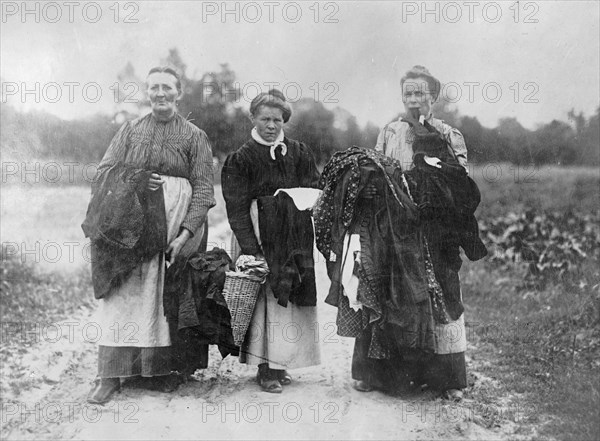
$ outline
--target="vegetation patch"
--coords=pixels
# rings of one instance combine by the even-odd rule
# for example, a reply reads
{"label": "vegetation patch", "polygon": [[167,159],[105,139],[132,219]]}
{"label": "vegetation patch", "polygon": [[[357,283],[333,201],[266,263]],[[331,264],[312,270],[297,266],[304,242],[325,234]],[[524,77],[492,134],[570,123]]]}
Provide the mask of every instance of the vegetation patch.
{"label": "vegetation patch", "polygon": [[[597,171],[586,169],[554,169],[540,174],[538,182],[516,185],[508,178],[498,184],[479,180],[483,201],[479,218],[483,237],[492,253],[483,263],[465,263],[462,276],[468,323],[468,339],[477,346],[472,362],[478,372],[494,381],[477,381],[466,395],[477,402],[492,402],[518,411],[502,415],[503,422],[516,423],[515,433],[562,439],[596,439],[600,430],[600,295],[600,250],[599,213],[597,192],[577,190],[583,187],[598,187]],[[498,212],[498,201],[508,201],[507,194],[514,202],[503,214]]]}

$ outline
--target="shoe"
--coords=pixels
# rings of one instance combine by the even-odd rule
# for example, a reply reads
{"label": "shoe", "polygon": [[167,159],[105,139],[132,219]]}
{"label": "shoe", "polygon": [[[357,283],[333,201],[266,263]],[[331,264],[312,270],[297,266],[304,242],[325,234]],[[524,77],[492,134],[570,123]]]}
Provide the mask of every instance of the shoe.
{"label": "shoe", "polygon": [[276,375],[276,371],[269,368],[267,363],[263,363],[258,366],[257,377],[257,381],[262,389],[263,391],[271,393],[281,393],[283,390],[282,386]]}
{"label": "shoe", "polygon": [[88,395],[87,402],[91,404],[97,404],[101,405],[106,403],[111,400],[114,393],[120,390],[120,378],[116,377],[117,378],[102,378],[96,381],[96,383]]}
{"label": "shoe", "polygon": [[283,389],[283,388],[279,380],[275,379],[268,379],[262,378],[259,383],[263,391],[271,393],[282,393]]}
{"label": "shoe", "polygon": [[285,370],[277,370],[277,379],[279,380],[280,384],[284,386],[287,385],[291,384],[292,380],[292,378],[290,374]]}
{"label": "shoe", "polygon": [[454,402],[458,402],[462,401],[463,397],[463,393],[461,390],[455,389],[448,389],[442,393],[442,397],[447,400]]}
{"label": "shoe", "polygon": [[368,383],[362,380],[356,380],[353,386],[357,391],[364,392],[370,392],[374,390],[374,387]]}

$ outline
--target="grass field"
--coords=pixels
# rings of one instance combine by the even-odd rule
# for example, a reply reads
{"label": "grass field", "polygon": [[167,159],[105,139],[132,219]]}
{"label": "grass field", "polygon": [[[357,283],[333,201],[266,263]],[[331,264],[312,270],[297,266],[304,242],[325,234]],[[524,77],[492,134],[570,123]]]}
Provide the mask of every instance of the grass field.
{"label": "grass field", "polygon": [[478,218],[491,218],[505,214],[510,211],[518,212],[528,209],[536,211],[568,211],[581,210],[587,212],[597,212],[600,208],[600,172],[599,168],[563,167],[547,166],[531,167],[517,166],[503,163],[499,164],[493,163],[471,167],[470,174],[479,186],[482,196],[482,201],[477,213]]}
{"label": "grass field", "polygon": [[[600,394],[598,384],[600,373],[600,299],[597,270],[591,257],[579,269],[594,283],[577,287],[551,282],[542,287],[522,287],[528,268],[520,261],[500,263],[488,258],[476,263],[465,262],[461,274],[469,333],[468,338],[476,346],[471,355],[473,364],[479,372],[495,380],[495,387],[483,387],[477,382],[466,394],[479,402],[506,405],[527,410],[527,422],[535,427],[542,438],[596,439],[600,433]],[[88,202],[89,189],[81,187],[5,186],[1,192],[2,242],[2,322],[35,321],[47,323],[67,318],[83,305],[93,305],[86,242],[80,228]],[[472,167],[471,174],[481,189],[482,202],[476,216],[485,223],[511,213],[519,214],[529,210],[534,213],[563,212],[576,216],[597,215],[600,211],[599,170],[589,168],[516,168],[507,164],[489,164]],[[228,228],[221,192],[218,186],[216,192],[218,204],[210,213],[209,246],[228,247]],[[501,416],[515,423],[523,423],[523,411]],[[10,342],[2,340],[2,355],[4,363],[10,354]],[[485,420],[492,427],[496,417]]]}
{"label": "grass field", "polygon": [[[477,358],[486,362],[477,364],[482,373],[497,380],[497,388],[490,390],[472,389],[471,394],[478,400],[497,402],[499,397],[511,396],[512,409],[521,409],[512,415],[514,423],[525,417],[539,425],[539,435],[567,439],[597,439],[600,433],[600,295],[597,261],[583,263],[579,269],[596,283],[580,287],[550,283],[540,289],[532,288],[524,289],[522,283],[528,268],[519,261],[502,265],[488,261],[474,263],[466,262],[461,273],[468,321],[471,317],[469,338],[478,345]],[[599,169],[565,168],[515,169],[505,164],[502,176],[493,180],[492,168],[477,167],[471,172],[482,192],[482,203],[478,211],[478,218],[486,220],[530,210],[537,214],[545,212],[567,212],[575,216],[598,215],[600,208]],[[549,419],[541,418],[543,414],[551,415]],[[597,223],[588,227],[599,229]]]}

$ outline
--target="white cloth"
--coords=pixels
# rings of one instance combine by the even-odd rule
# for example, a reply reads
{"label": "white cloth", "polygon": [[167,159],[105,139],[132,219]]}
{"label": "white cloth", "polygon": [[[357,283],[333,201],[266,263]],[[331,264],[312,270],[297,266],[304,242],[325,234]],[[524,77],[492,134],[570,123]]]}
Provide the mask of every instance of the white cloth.
{"label": "white cloth", "polygon": [[323,191],[313,188],[301,187],[292,188],[278,189],[274,194],[276,197],[280,192],[284,192],[289,195],[292,199],[296,207],[300,211],[302,211],[313,208],[315,204]]}
{"label": "white cloth", "polygon": [[282,129],[274,142],[269,142],[263,139],[260,135],[255,127],[251,130],[251,135],[254,140],[260,144],[270,147],[270,155],[273,160],[276,160],[275,151],[277,147],[281,146],[281,153],[284,157],[287,153],[287,147],[283,141],[284,139],[284,133]]}
{"label": "white cloth", "polygon": [[[165,269],[165,260],[164,253],[159,253],[152,259],[137,266],[127,278],[117,287],[112,290],[105,299],[99,300],[99,306],[95,315],[95,320],[98,325],[99,339],[98,344],[105,346],[130,347],[162,347],[171,345],[169,330],[163,307],[163,296]],[[162,175],[167,225],[167,239],[169,243],[177,237],[181,225],[187,213],[192,198],[192,187],[187,179]]]}
{"label": "white cloth", "polygon": [[458,319],[447,324],[435,324],[435,331],[436,346],[435,353],[437,354],[451,354],[465,352],[467,344],[466,339],[466,333],[464,321],[464,313]]}
{"label": "white cloth", "polygon": [[343,289],[343,293],[349,300],[349,305],[356,311],[362,308],[362,304],[358,299],[358,290],[359,280],[358,276],[354,274],[355,263],[360,264],[361,255],[360,236],[359,234],[351,234],[346,233],[344,240],[342,259],[341,281]]}

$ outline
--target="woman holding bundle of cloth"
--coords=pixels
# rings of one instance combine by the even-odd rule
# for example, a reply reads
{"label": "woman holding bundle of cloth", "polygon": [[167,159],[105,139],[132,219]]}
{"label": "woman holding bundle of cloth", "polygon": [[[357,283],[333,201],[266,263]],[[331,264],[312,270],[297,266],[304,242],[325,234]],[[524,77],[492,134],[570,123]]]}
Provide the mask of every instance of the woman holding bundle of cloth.
{"label": "woman holding bundle of cloth", "polygon": [[328,270],[332,283],[326,302],[338,307],[338,334],[356,338],[352,363],[352,376],[357,390],[367,392],[372,390],[401,391],[425,385],[440,392],[449,399],[460,400],[467,383],[465,360],[466,340],[462,299],[458,274],[461,264],[460,247],[471,261],[483,258],[488,253],[478,236],[478,226],[473,214],[480,201],[480,195],[476,185],[468,176],[466,143],[459,131],[432,116],[432,107],[440,92],[440,82],[421,66],[415,66],[401,79],[402,97],[406,114],[382,128],[374,150],[354,147],[334,155],[322,172],[323,195],[314,209],[317,246],[327,260]]}
{"label": "woman holding bundle of cloth", "polygon": [[266,283],[261,286],[246,337],[241,347],[240,362],[258,366],[257,380],[263,390],[272,393],[281,393],[284,385],[291,384],[292,379],[287,370],[320,364],[319,346],[312,331],[317,320],[313,244],[314,238],[310,208],[312,201],[301,200],[316,193],[319,175],[312,152],[306,145],[285,136],[283,126],[291,117],[291,108],[280,91],[272,90],[254,97],[250,106],[251,120],[254,126],[249,140],[226,158],[222,173],[222,186],[229,222],[234,235],[232,257],[235,262],[241,254],[242,261],[248,262],[248,255],[259,261],[266,261],[269,271]]}

